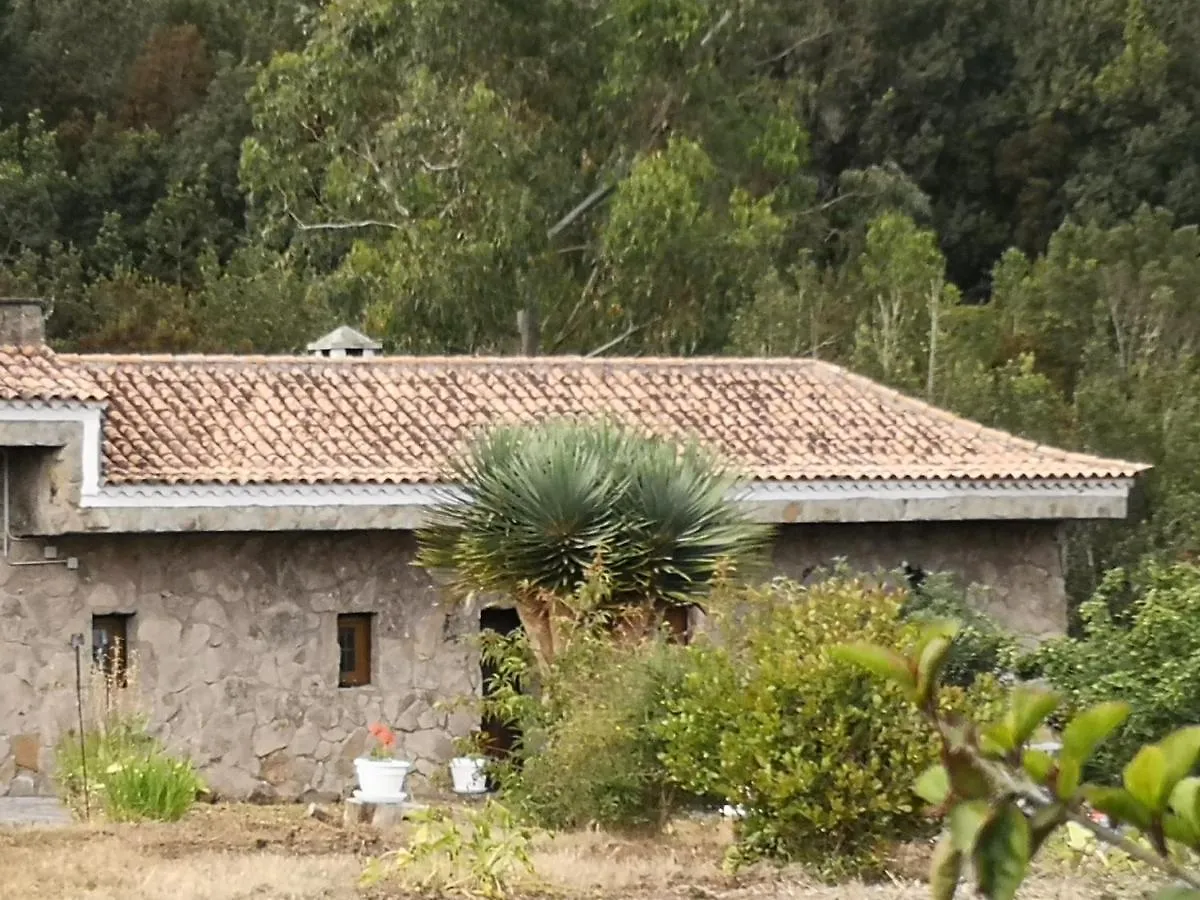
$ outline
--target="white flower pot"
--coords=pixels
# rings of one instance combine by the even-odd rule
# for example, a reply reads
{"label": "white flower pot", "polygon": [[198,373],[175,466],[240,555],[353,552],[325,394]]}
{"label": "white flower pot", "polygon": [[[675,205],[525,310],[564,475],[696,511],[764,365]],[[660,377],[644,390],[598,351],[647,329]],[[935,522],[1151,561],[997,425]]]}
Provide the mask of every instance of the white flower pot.
{"label": "white flower pot", "polygon": [[451,761],[450,766],[454,792],[461,794],[486,794],[487,788],[485,773],[486,759],[482,757],[458,757]]}
{"label": "white flower pot", "polygon": [[404,787],[406,779],[412,768],[412,764],[406,761],[391,759],[376,759],[364,757],[354,759],[355,768],[361,795],[364,799],[383,800],[392,799],[398,801],[405,799]]}

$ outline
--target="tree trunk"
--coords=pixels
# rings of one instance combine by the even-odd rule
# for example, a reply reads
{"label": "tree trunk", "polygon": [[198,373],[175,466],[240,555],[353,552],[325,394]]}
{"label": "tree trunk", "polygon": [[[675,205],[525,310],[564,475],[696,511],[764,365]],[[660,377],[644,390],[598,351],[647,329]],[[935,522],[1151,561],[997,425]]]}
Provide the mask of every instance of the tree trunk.
{"label": "tree trunk", "polygon": [[517,321],[521,344],[521,354],[527,357],[538,356],[540,341],[540,331],[536,307],[531,304],[517,312]]}
{"label": "tree trunk", "polygon": [[516,596],[514,604],[534,654],[536,664],[540,675],[547,675],[554,663],[563,643],[563,627],[569,622],[570,611],[552,593],[540,593]]}

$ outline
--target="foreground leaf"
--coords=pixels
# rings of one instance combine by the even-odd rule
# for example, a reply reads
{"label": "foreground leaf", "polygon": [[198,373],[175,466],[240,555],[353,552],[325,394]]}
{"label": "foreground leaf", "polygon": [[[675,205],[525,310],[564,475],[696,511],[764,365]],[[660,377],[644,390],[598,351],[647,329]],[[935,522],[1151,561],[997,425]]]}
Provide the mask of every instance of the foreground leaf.
{"label": "foreground leaf", "polygon": [[1010,749],[1014,749],[1024,744],[1059,704],[1060,698],[1052,692],[1030,686],[1023,686],[1015,689],[1012,693],[1009,710],[1006,716],[1007,730],[1011,740]]}
{"label": "foreground leaf", "polygon": [[1039,785],[1045,784],[1055,767],[1055,759],[1046,751],[1026,749],[1022,755],[1022,765],[1028,775]]}
{"label": "foreground leaf", "polygon": [[949,814],[949,831],[954,848],[964,853],[973,852],[978,833],[987,819],[990,809],[988,805],[980,800],[956,804]]}
{"label": "foreground leaf", "polygon": [[1143,747],[1127,765],[1123,772],[1122,779],[1124,786],[1128,793],[1152,814],[1158,814],[1164,811],[1170,791],[1168,760],[1162,748],[1156,744]]}
{"label": "foreground leaf", "polygon": [[1096,748],[1127,720],[1131,710],[1130,704],[1123,702],[1108,702],[1093,706],[1074,717],[1064,730],[1062,739],[1063,745],[1060,756],[1060,771],[1057,788],[1060,797],[1067,799],[1079,789],[1083,765],[1090,759]]}
{"label": "foreground leaf", "polygon": [[952,644],[951,638],[939,635],[930,640],[921,651],[918,662],[918,672],[916,694],[916,701],[920,704],[924,704],[932,694],[938,678],[949,654]]}
{"label": "foreground leaf", "polygon": [[952,900],[956,892],[962,868],[963,853],[955,847],[953,838],[948,833],[939,840],[931,862],[930,877],[931,895],[934,900]]}
{"label": "foreground leaf", "polygon": [[1162,819],[1163,833],[1170,840],[1187,847],[1200,850],[1200,833],[1188,822],[1179,816],[1168,812]]}
{"label": "foreground leaf", "polygon": [[974,857],[980,893],[991,900],[1012,900],[1026,875],[1031,854],[1031,834],[1029,824],[1022,812],[1014,805],[1009,803],[1000,808],[980,829],[976,842]]}
{"label": "foreground leaf", "polygon": [[945,802],[950,793],[950,783],[948,774],[945,768],[938,763],[926,769],[914,784],[914,792],[932,806],[939,806]]}
{"label": "foreground leaf", "polygon": [[1140,829],[1148,828],[1151,821],[1151,814],[1134,796],[1122,788],[1088,785],[1083,788],[1083,795],[1091,805],[1118,822],[1133,825]]}
{"label": "foreground leaf", "polygon": [[1200,726],[1189,726],[1175,731],[1158,743],[1164,755],[1166,767],[1167,792],[1169,794],[1181,780],[1191,774],[1196,766],[1197,759],[1200,755]]}
{"label": "foreground leaf", "polygon": [[1196,832],[1200,833],[1200,778],[1190,777],[1182,780],[1175,786],[1170,797],[1169,805],[1179,817],[1189,824]]}
{"label": "foreground leaf", "polygon": [[854,643],[833,648],[834,657],[851,664],[856,665],[879,677],[900,685],[909,695],[914,694],[916,685],[914,677],[906,659],[895,651],[867,643]]}

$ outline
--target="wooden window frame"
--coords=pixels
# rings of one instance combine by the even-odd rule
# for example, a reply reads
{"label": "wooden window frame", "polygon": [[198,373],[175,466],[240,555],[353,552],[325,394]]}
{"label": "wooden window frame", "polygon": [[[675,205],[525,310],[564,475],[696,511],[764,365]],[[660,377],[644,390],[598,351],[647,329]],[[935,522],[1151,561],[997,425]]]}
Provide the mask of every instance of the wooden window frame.
{"label": "wooden window frame", "polygon": [[[92,654],[93,664],[101,669],[111,686],[125,688],[128,682],[129,638],[129,625],[133,614],[117,613],[92,615]],[[114,636],[114,640],[106,647],[97,644],[96,635],[98,630]],[[102,651],[103,659],[99,658]]]}
{"label": "wooden window frame", "polygon": [[[342,688],[361,687],[371,683],[372,667],[372,613],[346,613],[337,615],[336,635],[339,654],[338,686]],[[354,666],[350,669],[343,668],[343,631],[351,630],[353,637]]]}

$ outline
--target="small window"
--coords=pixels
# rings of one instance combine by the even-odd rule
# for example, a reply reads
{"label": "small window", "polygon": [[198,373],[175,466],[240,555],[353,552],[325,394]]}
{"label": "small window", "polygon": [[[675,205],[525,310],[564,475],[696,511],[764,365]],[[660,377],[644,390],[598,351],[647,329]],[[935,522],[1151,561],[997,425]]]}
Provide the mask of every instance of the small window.
{"label": "small window", "polygon": [[94,666],[102,672],[110,685],[120,687],[127,686],[128,656],[128,624],[131,616],[123,614],[100,615],[92,618],[92,650]]}
{"label": "small window", "polygon": [[339,687],[351,687],[365,685],[371,681],[371,626],[372,614],[340,614],[337,618],[337,630],[339,653]]}

